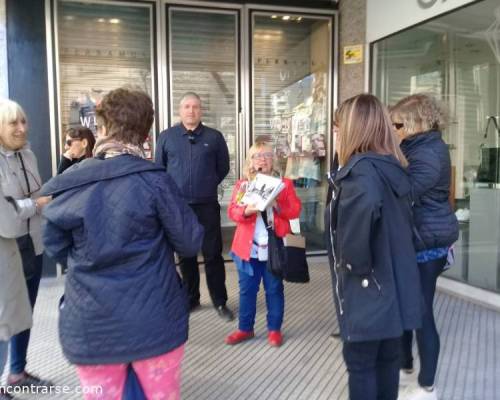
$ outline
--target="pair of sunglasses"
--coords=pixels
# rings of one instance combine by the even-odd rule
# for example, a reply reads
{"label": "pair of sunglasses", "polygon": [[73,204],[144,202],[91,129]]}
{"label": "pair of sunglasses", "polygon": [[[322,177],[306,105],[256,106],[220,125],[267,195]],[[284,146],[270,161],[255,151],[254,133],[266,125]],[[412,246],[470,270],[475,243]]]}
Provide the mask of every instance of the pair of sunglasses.
{"label": "pair of sunglasses", "polygon": [[74,141],[81,141],[81,139],[77,138],[73,138],[71,139],[67,139],[65,142],[67,146],[71,146]]}

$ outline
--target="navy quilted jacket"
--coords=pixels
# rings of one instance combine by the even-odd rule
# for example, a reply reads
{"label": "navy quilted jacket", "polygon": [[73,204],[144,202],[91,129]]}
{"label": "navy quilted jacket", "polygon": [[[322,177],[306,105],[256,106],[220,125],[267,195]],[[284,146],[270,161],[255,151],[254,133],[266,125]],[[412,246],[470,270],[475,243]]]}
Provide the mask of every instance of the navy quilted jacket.
{"label": "navy quilted jacket", "polygon": [[201,247],[203,231],[191,209],[181,199],[176,186],[163,168],[135,156],[123,155],[107,159],[89,158],[50,180],[42,189],[43,193],[53,195],[54,199],[44,210],[45,222],[43,236],[47,254],[68,265],[64,300],[60,308],[59,331],[63,351],[70,362],[77,364],[126,363],[163,354],[183,344],[188,337],[188,312],[186,295],[175,267],[173,251],[185,256],[195,256]]}
{"label": "navy quilted jacket", "polygon": [[408,169],[412,190],[414,221],[420,237],[416,241],[415,246],[417,251],[450,246],[458,239],[459,228],[457,219],[448,200],[450,188],[451,174],[451,164],[449,152],[446,144],[443,140],[439,131],[431,131],[414,135],[405,139],[401,144],[401,148],[409,162]]}

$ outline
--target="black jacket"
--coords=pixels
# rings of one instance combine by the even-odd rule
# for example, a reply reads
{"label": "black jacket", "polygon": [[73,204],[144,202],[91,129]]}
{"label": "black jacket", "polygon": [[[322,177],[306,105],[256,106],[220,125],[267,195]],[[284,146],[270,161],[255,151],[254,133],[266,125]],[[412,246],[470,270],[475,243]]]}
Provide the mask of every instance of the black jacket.
{"label": "black jacket", "polygon": [[70,362],[78,364],[97,364],[124,363],[156,356],[169,352],[185,342],[188,334],[188,317],[187,296],[176,271],[174,251],[184,256],[195,256],[201,247],[203,231],[190,207],[180,197],[177,188],[163,168],[143,159],[128,154],[102,160],[95,158],[85,160],[45,184],[42,189],[43,195],[54,195],[54,200],[44,208],[45,223],[43,235],[46,252],[55,259],[68,265],[64,301],[61,306],[59,322],[59,334],[64,353]]}
{"label": "black jacket", "polygon": [[438,130],[416,134],[402,141],[401,148],[409,162],[409,174],[412,193],[414,219],[415,225],[419,234],[415,243],[416,251],[450,246],[458,239],[459,229],[457,219],[449,202],[449,196],[451,176],[451,165],[449,151]]}
{"label": "black jacket", "polygon": [[418,328],[421,323],[421,291],[415,251],[413,246],[411,212],[409,196],[410,186],[406,172],[392,156],[384,156],[371,153],[355,155],[336,175],[333,184],[333,197],[326,211],[327,246],[332,274],[332,281],[341,335],[344,341],[367,341],[398,337],[406,330]]}
{"label": "black jacket", "polygon": [[201,124],[189,135],[183,125],[179,124],[161,133],[156,147],[155,158],[156,163],[166,167],[168,173],[173,179],[179,188],[182,196],[189,204],[204,203],[209,203],[217,201],[217,188],[229,171],[229,157],[227,145],[222,134],[218,131]]}

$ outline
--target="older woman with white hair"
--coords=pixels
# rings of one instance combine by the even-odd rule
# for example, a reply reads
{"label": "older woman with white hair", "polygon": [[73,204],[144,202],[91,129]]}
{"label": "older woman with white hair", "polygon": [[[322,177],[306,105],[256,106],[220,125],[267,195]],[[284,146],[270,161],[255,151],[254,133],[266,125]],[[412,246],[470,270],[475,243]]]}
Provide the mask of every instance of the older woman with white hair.
{"label": "older woman with white hair", "polygon": [[[9,229],[13,232],[12,237],[16,238],[21,256],[30,303],[33,309],[36,300],[42,269],[43,247],[41,237],[41,208],[50,201],[50,197],[40,197],[41,180],[38,169],[36,157],[30,149],[27,139],[27,120],[25,112],[18,103],[3,98],[0,102],[0,186],[5,196],[9,197],[18,210],[17,217],[9,223],[2,218],[2,226]],[[8,378],[8,384],[12,386],[44,386],[49,383],[25,372],[27,350],[30,337],[30,330],[26,329],[13,337],[10,344],[10,374]]]}
{"label": "older woman with white hair", "polygon": [[[8,341],[13,335],[31,328],[31,310],[26,286],[24,282],[24,278],[21,260],[16,242],[14,238],[16,231],[15,226],[17,222],[18,216],[16,212],[17,207],[13,201],[9,202],[4,196],[1,186],[0,187],[0,219],[2,222],[0,225],[0,374],[1,376],[7,359]],[[5,400],[13,398],[7,392],[6,388],[0,386],[0,400]]]}

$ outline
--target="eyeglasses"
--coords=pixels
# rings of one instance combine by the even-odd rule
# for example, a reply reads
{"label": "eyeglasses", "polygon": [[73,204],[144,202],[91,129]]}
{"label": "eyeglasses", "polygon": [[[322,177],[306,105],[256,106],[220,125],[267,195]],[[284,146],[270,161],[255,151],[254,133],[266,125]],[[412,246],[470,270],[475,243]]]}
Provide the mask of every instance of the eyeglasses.
{"label": "eyeglasses", "polygon": [[396,130],[398,130],[404,127],[404,124],[402,123],[392,123],[392,124]]}
{"label": "eyeglasses", "polygon": [[71,139],[67,139],[65,142],[67,146],[71,146],[74,141],[81,141],[81,139],[79,138],[73,138]]}
{"label": "eyeglasses", "polygon": [[271,152],[266,152],[262,153],[257,153],[253,154],[251,158],[255,160],[260,159],[272,159],[273,157],[273,153]]}

